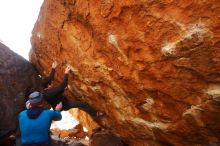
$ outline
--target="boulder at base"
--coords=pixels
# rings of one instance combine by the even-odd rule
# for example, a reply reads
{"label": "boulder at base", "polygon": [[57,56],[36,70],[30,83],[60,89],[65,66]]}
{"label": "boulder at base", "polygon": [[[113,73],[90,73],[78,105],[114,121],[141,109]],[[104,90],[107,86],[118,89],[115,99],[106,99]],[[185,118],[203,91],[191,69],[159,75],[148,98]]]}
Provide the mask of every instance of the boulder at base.
{"label": "boulder at base", "polygon": [[1,118],[0,127],[0,137],[2,137],[6,135],[15,130],[18,123],[17,124],[17,119],[19,112],[25,108],[25,97],[35,88],[37,88],[37,74],[35,70],[31,64],[26,60],[17,54],[12,51],[7,47],[4,44],[0,43],[0,120]]}

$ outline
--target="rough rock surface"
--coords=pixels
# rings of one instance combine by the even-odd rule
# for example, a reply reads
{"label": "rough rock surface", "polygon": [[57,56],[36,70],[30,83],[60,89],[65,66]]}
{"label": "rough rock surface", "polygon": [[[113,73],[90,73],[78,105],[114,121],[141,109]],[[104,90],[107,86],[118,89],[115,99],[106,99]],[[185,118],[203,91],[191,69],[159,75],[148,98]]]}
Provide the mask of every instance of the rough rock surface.
{"label": "rough rock surface", "polygon": [[15,130],[17,125],[17,117],[19,112],[24,109],[25,105],[25,98],[24,98],[32,89],[37,87],[37,74],[32,65],[26,60],[17,54],[12,51],[7,47],[1,43],[0,44],[0,120],[1,118],[0,127],[0,137],[4,136],[11,132]]}
{"label": "rough rock surface", "polygon": [[87,146],[83,144],[83,143],[75,141],[70,141],[72,142],[68,141],[63,140],[63,141],[56,139],[52,139],[51,144],[53,146]]}
{"label": "rough rock surface", "polygon": [[66,130],[55,128],[56,129],[51,129],[52,134],[59,137],[59,138],[64,139],[66,138],[71,139],[85,139],[86,135],[86,132],[83,131],[83,126],[80,124],[79,124],[74,127],[70,129]]}
{"label": "rough rock surface", "polygon": [[95,132],[94,132],[90,138],[89,146],[126,146],[122,140],[118,137],[109,131],[107,130],[100,130]]}
{"label": "rough rock surface", "polygon": [[104,111],[107,115],[98,122],[123,138],[129,144],[135,146],[159,146],[166,145],[187,146],[212,144],[220,142],[220,105],[219,101],[220,87],[220,0],[202,0],[198,1],[172,0],[157,1],[149,0],[128,0],[124,1],[110,0],[45,0],[33,31],[32,42],[31,60],[42,74],[48,71],[53,60],[57,60],[60,64],[57,74],[57,81],[61,80],[65,63],[70,64],[73,68],[75,75],[70,75],[69,89],[67,93],[71,99],[76,98],[87,102],[96,108]]}
{"label": "rough rock surface", "polygon": [[82,121],[80,122],[84,125],[83,126],[87,128],[89,136],[90,134],[91,136],[93,129],[99,128],[101,126],[95,122],[94,119],[85,112],[77,108],[72,108],[74,109],[69,110],[70,114],[71,114],[77,119],[79,120],[77,121]]}

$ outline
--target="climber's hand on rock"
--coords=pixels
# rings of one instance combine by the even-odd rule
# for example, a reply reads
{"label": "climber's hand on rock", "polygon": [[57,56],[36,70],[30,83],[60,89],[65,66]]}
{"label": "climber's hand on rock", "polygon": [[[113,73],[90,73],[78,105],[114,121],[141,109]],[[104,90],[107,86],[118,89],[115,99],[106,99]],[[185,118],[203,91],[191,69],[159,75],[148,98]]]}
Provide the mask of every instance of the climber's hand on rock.
{"label": "climber's hand on rock", "polygon": [[69,66],[67,66],[65,70],[65,74],[68,74],[70,71],[71,70]]}
{"label": "climber's hand on rock", "polygon": [[63,106],[62,103],[63,102],[60,102],[56,105],[55,110],[61,110]]}
{"label": "climber's hand on rock", "polygon": [[58,65],[56,61],[55,60],[52,64],[52,68],[55,69],[57,66]]}

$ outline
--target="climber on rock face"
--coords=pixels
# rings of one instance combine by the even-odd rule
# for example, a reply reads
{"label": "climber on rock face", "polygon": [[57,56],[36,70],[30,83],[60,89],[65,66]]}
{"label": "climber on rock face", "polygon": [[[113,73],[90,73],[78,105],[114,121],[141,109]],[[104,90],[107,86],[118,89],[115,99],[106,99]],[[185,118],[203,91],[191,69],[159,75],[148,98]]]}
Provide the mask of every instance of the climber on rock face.
{"label": "climber on rock face", "polygon": [[50,72],[49,76],[48,76],[44,78],[43,78],[41,83],[43,88],[50,88],[50,86],[53,80],[54,80],[55,70],[57,66],[58,65],[56,61],[52,63],[51,71]]}
{"label": "climber on rock face", "polygon": [[63,96],[64,91],[68,84],[68,76],[70,71],[70,67],[68,66],[66,67],[64,75],[63,80],[60,84],[54,87],[52,87],[52,84],[51,84],[54,78],[55,70],[56,66],[57,68],[57,64],[55,61],[52,65],[52,68],[49,77],[46,77],[42,83],[42,85],[44,88],[43,92],[42,93],[44,98],[52,107],[54,109],[57,103],[62,102],[63,106],[63,110],[68,110],[72,108],[78,108],[82,110],[83,110],[89,114],[94,118],[97,118],[103,115],[103,113],[95,110],[95,109],[91,107],[88,103],[74,100],[72,101],[70,101],[66,98],[68,97]]}
{"label": "climber on rock face", "polygon": [[50,129],[51,123],[54,119],[54,121],[61,120],[62,116],[61,115],[62,103],[57,104],[54,111],[52,110],[47,110],[43,109],[44,100],[43,97],[42,93],[35,91],[29,95],[29,100],[30,105],[29,109],[22,111],[19,115],[19,126],[21,134],[21,140],[22,146],[51,146],[50,143],[49,131]]}

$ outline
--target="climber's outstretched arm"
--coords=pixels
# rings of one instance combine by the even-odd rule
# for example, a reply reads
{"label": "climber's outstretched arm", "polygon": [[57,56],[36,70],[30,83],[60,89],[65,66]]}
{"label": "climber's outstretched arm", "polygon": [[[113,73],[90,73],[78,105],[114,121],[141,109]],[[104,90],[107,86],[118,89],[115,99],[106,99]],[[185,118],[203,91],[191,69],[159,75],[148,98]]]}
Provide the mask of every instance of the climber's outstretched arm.
{"label": "climber's outstretched arm", "polygon": [[54,80],[55,70],[54,68],[51,68],[50,75],[42,79],[42,85],[43,87],[47,87],[48,84],[52,84],[50,83]]}
{"label": "climber's outstretched arm", "polygon": [[52,98],[57,95],[60,94],[62,94],[67,86],[68,84],[68,76],[70,69],[68,66],[65,70],[65,72],[62,83],[59,84],[59,85],[55,87],[44,91],[44,96],[47,98],[45,99]]}
{"label": "climber's outstretched arm", "polygon": [[57,61],[53,62],[51,70],[49,76],[45,77],[42,81],[42,85],[43,87],[47,87],[48,84],[52,84],[50,83],[54,80],[55,70],[56,66],[57,68],[57,62],[55,62]]}
{"label": "climber's outstretched arm", "polygon": [[64,92],[65,89],[68,83],[68,74],[65,74],[63,79],[62,83],[61,83],[57,86],[55,87],[44,91],[44,93],[43,93],[45,97],[50,98],[52,98],[58,94],[62,94],[60,93]]}

